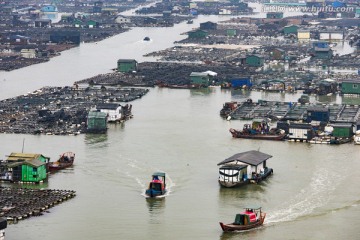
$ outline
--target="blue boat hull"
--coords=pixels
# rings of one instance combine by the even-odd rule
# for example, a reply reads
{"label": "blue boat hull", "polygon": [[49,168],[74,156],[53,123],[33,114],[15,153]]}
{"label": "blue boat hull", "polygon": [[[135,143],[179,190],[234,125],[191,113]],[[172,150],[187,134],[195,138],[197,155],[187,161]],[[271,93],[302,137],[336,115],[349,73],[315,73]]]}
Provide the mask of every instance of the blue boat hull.
{"label": "blue boat hull", "polygon": [[149,197],[156,197],[164,195],[166,192],[167,191],[160,191],[152,189],[147,189],[149,190],[146,190],[145,194]]}

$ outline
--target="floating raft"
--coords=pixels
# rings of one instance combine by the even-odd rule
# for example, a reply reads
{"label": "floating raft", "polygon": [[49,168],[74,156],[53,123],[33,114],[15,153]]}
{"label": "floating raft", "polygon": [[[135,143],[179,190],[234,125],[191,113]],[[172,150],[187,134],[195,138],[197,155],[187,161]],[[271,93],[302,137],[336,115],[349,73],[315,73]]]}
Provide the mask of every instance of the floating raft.
{"label": "floating raft", "polygon": [[0,187],[0,217],[6,218],[9,223],[16,223],[20,220],[28,218],[32,216],[38,216],[42,215],[44,211],[56,205],[72,198],[76,196],[75,191],[69,190],[36,189],[14,188],[10,188]]}

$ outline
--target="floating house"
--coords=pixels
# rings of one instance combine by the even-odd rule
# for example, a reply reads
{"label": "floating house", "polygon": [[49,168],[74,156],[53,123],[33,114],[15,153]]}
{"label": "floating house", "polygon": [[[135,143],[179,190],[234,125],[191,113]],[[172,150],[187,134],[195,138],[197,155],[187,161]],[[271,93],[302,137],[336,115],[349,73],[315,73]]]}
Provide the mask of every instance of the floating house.
{"label": "floating house", "polygon": [[50,33],[50,41],[54,43],[59,43],[70,42],[76,44],[80,44],[80,32],[78,31],[70,31],[56,30]]}
{"label": "floating house", "polygon": [[266,154],[259,151],[252,150],[247,152],[238,153],[232,156],[217,164],[219,166],[219,177],[218,181],[221,186],[226,187],[233,187],[240,186],[247,183],[252,182],[258,182],[264,179],[273,173],[272,169],[267,167],[267,160],[273,156]]}
{"label": "floating house", "polygon": [[350,123],[336,123],[332,124],[333,129],[332,136],[334,137],[345,138],[349,138],[353,136],[354,135],[353,130],[353,125]]}
{"label": "floating house", "polygon": [[315,133],[311,124],[307,123],[295,123],[291,122],[289,125],[289,130],[288,139],[291,140],[310,141],[314,136],[315,138]]}
{"label": "floating house", "polygon": [[264,65],[264,57],[260,55],[256,54],[252,54],[254,55],[250,55],[246,56],[246,63],[248,66],[255,67],[260,67]]}
{"label": "floating house", "polygon": [[298,29],[297,33],[297,37],[299,41],[309,41],[310,39],[310,30],[302,29]]}
{"label": "floating house", "polygon": [[210,83],[210,75],[208,73],[204,72],[192,72],[190,75],[190,83],[197,86],[202,87],[208,87]]}
{"label": "floating house", "polygon": [[217,28],[217,23],[211,22],[212,21],[207,21],[209,22],[200,23],[200,30],[216,30]]}
{"label": "floating house", "polygon": [[119,59],[117,62],[117,69],[119,72],[123,72],[125,73],[135,71],[137,71],[137,66],[138,64],[136,60],[134,59]]}
{"label": "floating house", "polygon": [[328,42],[320,41],[316,42],[314,42],[313,45],[312,49],[310,50],[310,54],[313,58],[318,59],[329,59],[333,56],[333,52]]}
{"label": "floating house", "polygon": [[115,22],[120,24],[125,23],[130,23],[131,21],[132,20],[128,17],[122,15],[118,15],[115,20]]}
{"label": "floating house", "polygon": [[344,32],[342,31],[320,31],[319,34],[319,38],[320,40],[329,41],[342,41],[344,38]]}
{"label": "floating house", "polygon": [[105,133],[107,130],[107,114],[103,112],[91,111],[88,113],[87,120],[87,133]]}
{"label": "floating house", "polygon": [[241,76],[235,76],[229,79],[232,88],[242,88],[246,87],[247,88],[251,88],[253,84],[252,84],[250,76],[243,77]]}
{"label": "floating house", "polygon": [[5,240],[5,230],[7,227],[7,220],[3,218],[0,217],[0,240]]}
{"label": "floating house", "polygon": [[199,30],[189,31],[188,34],[188,38],[193,39],[206,38],[208,36],[208,32],[203,30],[197,29]]}
{"label": "floating house", "polygon": [[98,112],[102,112],[107,114],[107,121],[110,122],[116,122],[122,120],[123,116],[122,111],[122,107],[120,104],[116,103],[102,103],[96,105],[96,109]]}
{"label": "floating house", "polygon": [[289,35],[297,36],[298,28],[300,28],[296,25],[288,25],[290,26],[286,26],[283,28],[283,32],[285,36],[291,36]]}
{"label": "floating house", "polygon": [[50,159],[50,158],[44,156],[40,154],[18,153],[12,153],[8,156],[7,160],[7,168],[10,169],[7,173],[8,180],[14,182],[30,182],[37,183],[41,182],[47,178],[47,168],[46,166]]}
{"label": "floating house", "polygon": [[360,80],[358,79],[346,79],[348,80],[343,80],[341,83],[341,93],[344,94],[360,94]]}
{"label": "floating house", "polygon": [[307,108],[307,113],[306,122],[309,123],[313,121],[317,121],[326,123],[329,122],[330,118],[330,109],[322,106],[311,106]]}

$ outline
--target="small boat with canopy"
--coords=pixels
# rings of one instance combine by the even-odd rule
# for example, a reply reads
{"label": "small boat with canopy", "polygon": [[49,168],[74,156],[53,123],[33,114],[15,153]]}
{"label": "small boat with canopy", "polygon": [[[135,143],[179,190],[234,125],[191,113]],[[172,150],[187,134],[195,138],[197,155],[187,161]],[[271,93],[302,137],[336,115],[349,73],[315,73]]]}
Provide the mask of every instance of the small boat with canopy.
{"label": "small boat with canopy", "polygon": [[225,224],[221,222],[220,223],[221,229],[225,232],[238,231],[242,231],[247,230],[258,227],[262,225],[265,219],[266,215],[267,214],[261,211],[261,207],[246,207],[248,208],[244,208],[244,211],[238,214],[236,214],[235,219],[233,223]]}
{"label": "small boat with canopy", "polygon": [[154,197],[157,197],[165,195],[166,191],[166,174],[162,172],[156,172],[152,174],[152,179],[150,183],[149,184],[148,188],[145,192],[145,196],[153,198]]}

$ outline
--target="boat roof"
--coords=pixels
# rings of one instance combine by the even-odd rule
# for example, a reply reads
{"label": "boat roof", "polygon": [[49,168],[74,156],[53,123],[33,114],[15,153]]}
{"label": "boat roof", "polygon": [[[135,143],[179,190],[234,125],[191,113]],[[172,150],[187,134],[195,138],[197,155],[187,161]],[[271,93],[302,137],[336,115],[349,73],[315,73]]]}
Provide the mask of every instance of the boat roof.
{"label": "boat roof", "polygon": [[151,175],[153,176],[158,176],[165,177],[165,173],[163,172],[156,172]]}
{"label": "boat roof", "polygon": [[255,210],[259,210],[263,207],[257,206],[251,206],[247,207],[244,207],[244,209],[251,209]]}
{"label": "boat roof", "polygon": [[238,153],[228,158],[217,164],[218,165],[222,165],[231,162],[235,161],[236,162],[242,162],[251,165],[256,166],[263,162],[272,157],[271,155],[266,154],[259,151],[252,150],[246,152]]}
{"label": "boat roof", "polygon": [[240,170],[248,167],[246,166],[248,165],[238,164],[226,164],[228,165],[224,165],[219,168],[222,169],[229,169]]}

